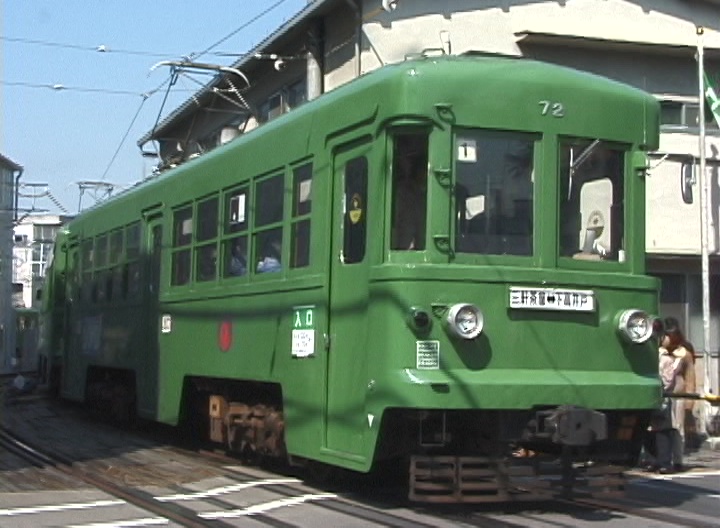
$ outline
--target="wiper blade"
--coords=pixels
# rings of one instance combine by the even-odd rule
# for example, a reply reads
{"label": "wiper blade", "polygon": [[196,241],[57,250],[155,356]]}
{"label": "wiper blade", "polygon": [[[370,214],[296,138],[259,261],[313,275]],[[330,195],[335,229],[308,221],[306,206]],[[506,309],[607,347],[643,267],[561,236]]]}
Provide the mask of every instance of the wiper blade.
{"label": "wiper blade", "polygon": [[575,160],[572,160],[573,150],[571,146],[570,152],[571,160],[568,173],[569,177],[568,188],[568,195],[567,199],[570,200],[573,184],[573,175],[585,161],[586,161],[601,142],[601,139],[595,139],[590,145],[585,148]]}
{"label": "wiper blade", "polygon": [[578,157],[571,165],[569,170],[571,175],[575,171],[585,162],[601,142],[601,139],[595,139],[589,146],[585,148]]}

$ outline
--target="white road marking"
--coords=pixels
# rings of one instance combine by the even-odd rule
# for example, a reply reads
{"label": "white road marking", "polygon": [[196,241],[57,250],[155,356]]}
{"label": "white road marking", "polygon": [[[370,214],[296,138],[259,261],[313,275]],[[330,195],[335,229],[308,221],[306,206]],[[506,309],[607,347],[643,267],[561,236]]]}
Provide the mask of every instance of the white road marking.
{"label": "white road marking", "polygon": [[644,473],[641,477],[639,473],[632,476],[639,477],[638,480],[672,480],[695,479],[714,476],[720,476],[720,470],[708,470],[706,471],[696,471],[685,473],[679,473],[662,475],[660,474]]}
{"label": "white road marking", "polygon": [[201,513],[198,516],[205,519],[212,519],[235,518],[239,517],[257,515],[277,508],[293,506],[307,502],[328,499],[332,499],[338,496],[334,494],[309,494],[305,495],[286,498],[255,505],[241,509]]}
{"label": "white road marking", "polygon": [[157,500],[161,502],[194,500],[217,496],[234,492],[254,487],[296,483],[301,482],[297,479],[291,478],[280,478],[276,479],[268,479],[253,481],[215,488],[210,490],[186,494],[179,494],[154,497]]}
{"label": "white road marking", "polygon": [[66,528],[130,528],[148,526],[166,525],[169,524],[169,520],[164,518],[143,518],[141,519],[119,521],[115,521],[104,523],[96,523],[86,524],[70,525]]}
{"label": "white road marking", "polygon": [[0,509],[0,516],[12,516],[29,514],[78,510],[88,509],[98,507],[122,505],[126,504],[126,501],[114,500],[102,500],[85,503],[72,503],[55,505],[51,505],[27,507],[4,509]]}

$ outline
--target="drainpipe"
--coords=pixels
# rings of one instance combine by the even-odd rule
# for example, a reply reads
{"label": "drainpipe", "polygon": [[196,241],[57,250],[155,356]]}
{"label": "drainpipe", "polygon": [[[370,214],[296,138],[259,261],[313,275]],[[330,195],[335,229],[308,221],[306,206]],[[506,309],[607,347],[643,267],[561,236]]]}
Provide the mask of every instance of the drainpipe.
{"label": "drainpipe", "polygon": [[324,92],[323,79],[323,66],[321,61],[322,55],[323,41],[320,26],[320,22],[315,22],[310,29],[308,51],[306,55],[307,70],[306,75],[307,82],[306,91],[307,100],[310,101],[320,96]]}
{"label": "drainpipe", "polygon": [[19,181],[22,176],[24,169],[20,168],[15,177],[14,201],[14,222],[16,223],[18,219],[19,197]]}

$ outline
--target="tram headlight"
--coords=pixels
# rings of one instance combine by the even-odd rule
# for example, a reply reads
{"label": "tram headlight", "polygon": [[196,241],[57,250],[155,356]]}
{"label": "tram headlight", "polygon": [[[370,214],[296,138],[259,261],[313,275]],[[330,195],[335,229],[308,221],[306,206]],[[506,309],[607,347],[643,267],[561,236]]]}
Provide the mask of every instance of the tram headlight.
{"label": "tram headlight", "polygon": [[424,309],[417,307],[412,307],[409,312],[408,317],[408,323],[411,329],[417,333],[427,333],[430,331],[432,324],[432,320],[430,314]]}
{"label": "tram headlight", "polygon": [[446,322],[449,331],[456,336],[461,338],[470,340],[475,338],[482,332],[484,321],[484,317],[480,309],[472,304],[460,303],[451,306],[448,311]]}
{"label": "tram headlight", "polygon": [[618,314],[617,323],[618,333],[625,339],[636,344],[641,344],[646,342],[652,337],[654,328],[654,318],[642,310],[636,309],[623,310]]}

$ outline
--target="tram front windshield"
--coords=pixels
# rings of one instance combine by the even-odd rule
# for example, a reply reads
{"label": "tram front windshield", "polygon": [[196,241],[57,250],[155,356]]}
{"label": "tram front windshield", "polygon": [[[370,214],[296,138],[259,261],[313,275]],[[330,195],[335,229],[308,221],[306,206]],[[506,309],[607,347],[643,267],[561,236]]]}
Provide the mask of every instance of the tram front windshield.
{"label": "tram front windshield", "polygon": [[538,138],[532,134],[468,130],[459,132],[456,137],[455,194],[455,248],[459,253],[529,256],[533,254],[533,239],[534,153]]}
{"label": "tram front windshield", "polygon": [[560,142],[559,256],[582,260],[611,261],[624,261],[626,257],[624,243],[624,167],[625,151],[621,148],[598,140],[578,139],[566,139]]}

